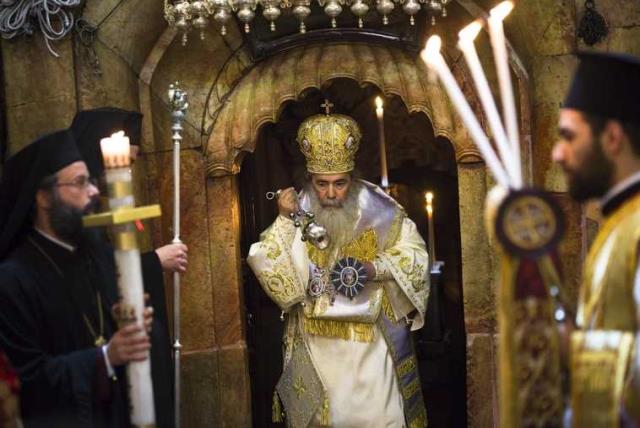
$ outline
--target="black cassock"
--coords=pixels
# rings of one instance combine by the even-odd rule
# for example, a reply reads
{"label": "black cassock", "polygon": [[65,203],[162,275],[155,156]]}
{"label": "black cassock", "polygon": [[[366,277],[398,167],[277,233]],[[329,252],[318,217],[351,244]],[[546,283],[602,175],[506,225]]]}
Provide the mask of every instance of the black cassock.
{"label": "black cassock", "polygon": [[172,348],[169,337],[168,319],[164,288],[163,273],[160,261],[155,251],[142,254],[141,258],[144,284],[145,290],[150,296],[149,304],[154,308],[154,315],[151,336],[152,351],[151,356],[151,368],[154,390],[154,396],[157,428],[171,428],[175,426],[174,419],[174,367],[172,357]]}
{"label": "black cassock", "polygon": [[[117,381],[108,377],[101,349],[95,346],[96,337],[102,333],[107,342],[116,329],[111,314],[111,307],[118,300],[113,252],[98,233],[86,232],[83,241],[73,253],[35,232],[31,233],[0,266],[0,346],[7,354],[18,373],[21,381],[21,414],[26,427],[129,427],[126,376],[124,368],[116,368]],[[164,303],[154,315],[151,358],[158,427],[173,426],[172,417],[165,416],[166,408],[172,409],[171,364],[166,323],[166,308]],[[150,288],[152,303],[164,299],[155,292],[155,287]]]}

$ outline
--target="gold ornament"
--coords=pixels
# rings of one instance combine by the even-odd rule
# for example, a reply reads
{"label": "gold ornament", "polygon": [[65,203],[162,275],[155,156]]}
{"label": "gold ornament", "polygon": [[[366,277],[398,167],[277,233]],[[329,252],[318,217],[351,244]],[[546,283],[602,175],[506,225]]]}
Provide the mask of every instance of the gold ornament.
{"label": "gold ornament", "polygon": [[301,150],[307,160],[307,169],[310,173],[321,174],[338,174],[352,171],[356,165],[354,160],[361,138],[361,132],[355,120],[347,116],[338,114],[320,114],[309,117],[303,122],[298,130],[297,140]]}

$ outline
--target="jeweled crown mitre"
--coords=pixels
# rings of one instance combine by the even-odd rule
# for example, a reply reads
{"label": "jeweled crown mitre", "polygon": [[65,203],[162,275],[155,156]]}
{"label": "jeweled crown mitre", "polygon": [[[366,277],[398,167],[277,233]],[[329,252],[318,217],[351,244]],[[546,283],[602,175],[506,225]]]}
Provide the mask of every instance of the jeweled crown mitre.
{"label": "jeweled crown mitre", "polygon": [[298,128],[297,141],[306,159],[307,170],[311,173],[322,174],[338,174],[352,171],[355,167],[355,155],[359,147],[361,136],[361,131],[355,120],[348,116],[337,114],[319,114],[307,118]]}

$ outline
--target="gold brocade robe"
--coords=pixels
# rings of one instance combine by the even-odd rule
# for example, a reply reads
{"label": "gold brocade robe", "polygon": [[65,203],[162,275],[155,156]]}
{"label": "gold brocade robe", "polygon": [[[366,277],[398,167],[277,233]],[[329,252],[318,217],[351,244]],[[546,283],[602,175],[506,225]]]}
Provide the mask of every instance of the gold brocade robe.
{"label": "gold brocade robe", "polygon": [[638,302],[634,292],[635,277],[638,269],[638,246],[640,242],[640,193],[631,198],[606,218],[589,252],[585,265],[584,277],[578,306],[577,323],[580,330],[572,335],[572,409],[574,426],[589,427],[618,427],[620,423],[620,411],[623,400],[626,411],[636,417],[640,417],[640,390],[637,375],[638,368],[634,354],[634,342],[638,333]]}
{"label": "gold brocade robe", "polygon": [[[412,329],[422,328],[428,295],[428,260],[424,242],[400,206],[374,185],[359,180],[359,213],[354,241],[342,247],[338,258],[348,256],[373,263],[378,275],[352,300],[338,294],[333,305],[326,294],[314,300],[306,293],[313,266],[329,268],[335,260],[327,259],[321,252],[301,241],[301,231],[295,228],[292,221],[281,216],[261,235],[261,241],[251,246],[248,261],[266,293],[288,316],[285,331],[285,349],[283,381],[294,392],[293,399],[283,400],[289,425],[296,426],[293,421],[307,420],[300,416],[311,411],[314,415],[308,424],[312,426],[359,427],[416,427],[426,425],[426,415],[421,403],[421,413],[409,415],[402,402],[409,396],[422,393],[414,385],[404,385],[398,381],[397,370],[390,347],[382,336],[378,323],[383,313],[394,322],[401,322],[414,311]],[[401,363],[403,371],[415,370],[415,357]],[[307,376],[290,375],[295,364],[300,365]],[[303,196],[300,201],[303,208],[308,209],[308,200]]]}

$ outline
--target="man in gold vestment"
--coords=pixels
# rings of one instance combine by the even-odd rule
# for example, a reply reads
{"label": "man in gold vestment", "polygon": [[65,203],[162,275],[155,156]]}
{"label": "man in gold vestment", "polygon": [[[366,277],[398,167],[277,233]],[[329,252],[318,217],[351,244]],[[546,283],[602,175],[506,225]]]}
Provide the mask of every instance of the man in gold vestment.
{"label": "man in gold vestment", "polygon": [[576,321],[578,329],[571,336],[571,401],[573,426],[596,427],[638,426],[640,419],[640,344],[638,340],[640,316],[640,60],[629,56],[591,53],[579,55],[581,61],[560,114],[559,125],[560,138],[553,151],[553,159],[563,167],[568,179],[569,191],[573,198],[581,202],[591,198],[600,198],[604,220],[586,259]]}
{"label": "man in gold vestment", "polygon": [[[307,161],[308,183],[299,195],[291,188],[280,191],[278,200],[279,216],[250,249],[248,261],[265,291],[286,315],[284,362],[283,373],[274,393],[274,419],[279,420],[283,412],[290,427],[324,426],[341,427],[426,427],[426,416],[409,329],[417,329],[423,326],[428,293],[428,259],[424,242],[402,208],[377,186],[353,177],[354,159],[361,137],[358,125],[352,118],[337,114],[309,116],[298,129],[298,144]],[[305,224],[298,228],[290,217],[301,210],[314,213],[316,222],[326,229],[330,244],[326,248],[301,240]]]}

